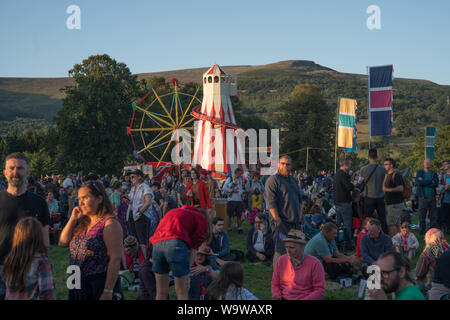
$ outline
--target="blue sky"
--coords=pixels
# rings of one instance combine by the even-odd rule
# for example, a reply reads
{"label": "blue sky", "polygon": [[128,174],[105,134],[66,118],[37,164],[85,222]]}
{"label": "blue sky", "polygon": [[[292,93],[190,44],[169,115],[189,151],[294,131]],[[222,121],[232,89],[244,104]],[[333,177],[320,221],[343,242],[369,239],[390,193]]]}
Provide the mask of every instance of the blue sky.
{"label": "blue sky", "polygon": [[[310,60],[341,72],[365,74],[368,65],[394,64],[395,77],[401,77],[432,80],[437,83],[450,85],[450,0],[425,1],[421,0],[338,0],[293,1],[283,0],[273,1],[258,0],[196,1],[110,0],[52,0],[0,0],[0,77],[66,77],[70,68],[92,54],[106,53],[118,61],[126,63],[133,73],[151,72],[198,67],[207,67],[215,63],[222,65],[255,65],[272,63],[284,60]],[[69,16],[65,9],[73,3],[81,8],[81,30],[69,30],[66,26],[66,21]],[[366,21],[370,15],[365,12],[370,5],[378,5],[381,11],[381,30],[369,30],[366,26]]]}

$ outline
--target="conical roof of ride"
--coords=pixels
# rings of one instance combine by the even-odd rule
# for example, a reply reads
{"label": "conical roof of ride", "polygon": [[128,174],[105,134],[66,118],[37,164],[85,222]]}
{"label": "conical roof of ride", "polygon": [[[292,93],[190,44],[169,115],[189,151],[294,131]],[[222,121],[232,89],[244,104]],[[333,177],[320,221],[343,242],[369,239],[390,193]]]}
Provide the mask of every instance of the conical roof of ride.
{"label": "conical roof of ride", "polygon": [[211,75],[215,74],[220,75],[228,75],[219,65],[215,64],[203,75]]}

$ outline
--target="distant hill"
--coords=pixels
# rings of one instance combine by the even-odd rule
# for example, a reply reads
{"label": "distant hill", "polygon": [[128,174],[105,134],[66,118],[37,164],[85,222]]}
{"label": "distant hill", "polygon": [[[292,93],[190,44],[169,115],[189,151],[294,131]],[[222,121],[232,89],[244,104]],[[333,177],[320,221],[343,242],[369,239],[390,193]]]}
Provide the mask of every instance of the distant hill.
{"label": "distant hill", "polygon": [[[223,66],[226,72],[238,76],[238,87],[239,97],[247,114],[257,113],[272,124],[273,116],[287,99],[294,86],[299,83],[308,83],[315,84],[320,87],[328,104],[335,110],[337,98],[339,96],[357,98],[360,114],[363,119],[367,116],[367,75],[344,73],[319,65],[312,61],[298,60],[289,60],[266,65],[248,66]],[[425,80],[394,78],[394,126],[400,136],[408,137],[417,133],[418,128],[431,123],[448,122],[448,117],[444,114],[450,114],[447,98],[450,94],[450,86],[444,86]],[[11,121],[18,117],[40,119],[51,121],[61,107],[61,99],[63,95],[59,89],[72,83],[71,78],[0,78],[0,121]],[[163,77],[169,82],[173,77],[185,82],[201,82],[201,76],[209,67],[137,74],[139,79],[151,77]]]}

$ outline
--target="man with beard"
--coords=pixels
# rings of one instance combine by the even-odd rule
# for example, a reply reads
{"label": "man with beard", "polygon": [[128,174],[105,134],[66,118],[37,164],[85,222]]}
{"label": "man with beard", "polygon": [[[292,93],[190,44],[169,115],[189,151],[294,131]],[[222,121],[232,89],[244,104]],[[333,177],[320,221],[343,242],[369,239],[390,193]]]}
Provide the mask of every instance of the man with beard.
{"label": "man with beard", "polygon": [[396,252],[388,252],[381,255],[375,263],[375,265],[379,267],[381,278],[381,289],[377,289],[369,290],[368,293],[373,300],[387,300],[386,294],[392,293],[396,294],[394,300],[425,300],[425,299],[418,286],[414,286],[414,281],[409,274],[409,264],[405,258],[403,258],[401,254]]}
{"label": "man with beard", "polygon": [[348,174],[351,167],[351,160],[348,158],[344,158],[339,161],[340,169],[336,172],[334,182],[334,203],[336,208],[337,224],[339,226],[343,223],[345,231],[345,251],[353,251],[352,230],[353,215],[351,191],[355,189],[354,185],[351,182],[351,176]]}
{"label": "man with beard", "polygon": [[266,199],[270,214],[269,220],[273,234],[275,250],[273,261],[273,265],[275,266],[280,256],[286,252],[283,240],[285,239],[288,232],[292,229],[300,230],[301,213],[300,208],[302,196],[298,185],[294,177],[289,175],[292,159],[286,155],[279,158],[278,168],[278,172],[267,180],[265,188],[266,190]]}
{"label": "man with beard", "polygon": [[4,300],[5,290],[5,286],[1,275],[2,265],[5,258],[11,249],[14,230],[17,223],[21,218],[28,217],[36,217],[41,223],[43,227],[44,244],[48,249],[49,245],[49,228],[50,214],[45,199],[27,190],[27,180],[30,174],[29,161],[27,157],[21,153],[12,153],[6,157],[5,166],[3,173],[7,180],[8,184],[8,188],[4,191],[0,192],[0,300]]}

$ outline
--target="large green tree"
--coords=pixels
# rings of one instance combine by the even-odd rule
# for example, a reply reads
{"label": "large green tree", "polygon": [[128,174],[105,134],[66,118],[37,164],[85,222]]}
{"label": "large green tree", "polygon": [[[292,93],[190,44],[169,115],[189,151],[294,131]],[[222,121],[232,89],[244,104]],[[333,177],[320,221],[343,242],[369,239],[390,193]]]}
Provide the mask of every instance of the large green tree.
{"label": "large green tree", "polygon": [[[294,89],[290,95],[289,100],[277,113],[276,117],[281,129],[280,136],[281,144],[280,153],[291,153],[295,168],[304,168],[306,165],[306,147],[310,147],[309,154],[308,171],[316,171],[321,169],[332,168],[334,144],[334,133],[333,114],[329,106],[324,100],[321,92],[317,86],[308,84],[298,84]],[[292,152],[296,150],[301,150],[297,152]]]}
{"label": "large green tree", "polygon": [[118,172],[123,165],[125,160],[132,149],[129,138],[126,134],[126,127],[129,123],[132,110],[131,105],[133,98],[139,95],[139,85],[136,76],[132,75],[129,69],[124,63],[119,63],[105,54],[91,56],[80,64],[76,64],[69,72],[69,76],[73,78],[74,84],[61,89],[66,95],[63,101],[63,107],[56,116],[56,128],[59,138],[57,154],[59,168],[64,168],[71,171],[81,171],[85,172],[92,171],[102,174],[109,172]]}

